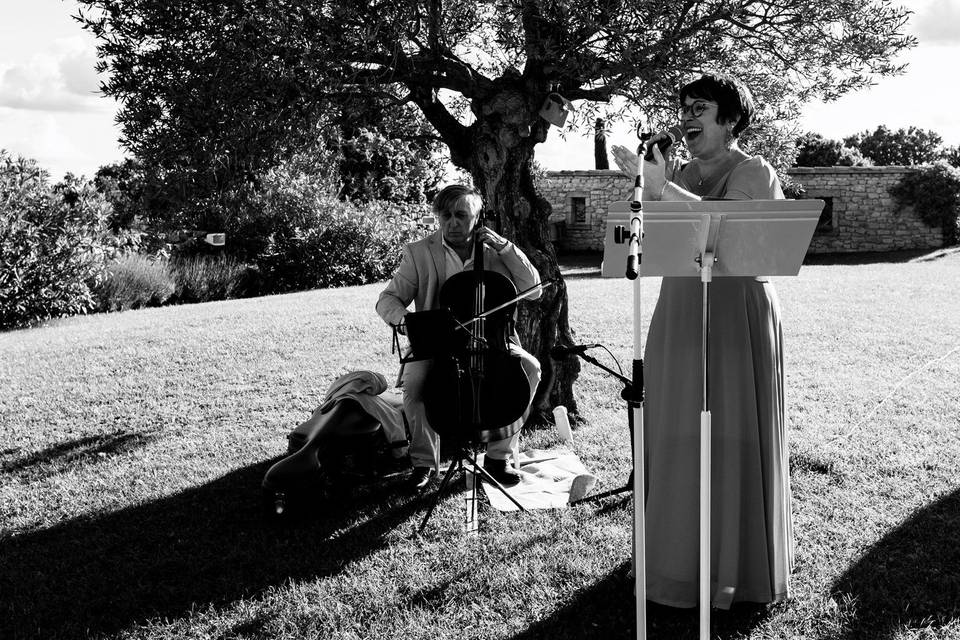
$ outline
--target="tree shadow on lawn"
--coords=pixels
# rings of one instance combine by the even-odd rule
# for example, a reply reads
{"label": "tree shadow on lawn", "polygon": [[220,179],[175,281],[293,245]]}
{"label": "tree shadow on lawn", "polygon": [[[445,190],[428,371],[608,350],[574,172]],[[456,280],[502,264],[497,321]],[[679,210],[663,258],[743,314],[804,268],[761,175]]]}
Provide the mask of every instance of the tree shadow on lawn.
{"label": "tree shadow on lawn", "polygon": [[[565,639],[599,638],[632,640],[636,635],[634,584],[628,561],[594,584],[580,591],[560,609],[512,638],[512,640]],[[699,621],[697,609],[678,609],[647,602],[647,637],[651,640],[673,640],[694,639],[699,637]],[[747,634],[769,615],[769,606],[738,604],[728,611],[714,609],[711,614],[711,638],[736,638]]]}
{"label": "tree shadow on lawn", "polygon": [[[956,246],[933,250],[907,250],[883,252],[869,252],[806,254],[802,265],[855,265],[912,263],[936,261],[960,253]],[[559,254],[558,259],[561,272],[565,280],[573,280],[600,277],[603,252],[584,252],[582,253]]]}
{"label": "tree shadow on lawn", "polygon": [[[92,460],[96,460],[101,456],[125,453],[145,445],[157,438],[158,433],[144,433],[120,430],[112,433],[95,435],[62,442],[36,453],[24,456],[0,463],[0,473],[39,475],[49,477],[63,470],[63,467]],[[0,455],[15,455],[19,450],[0,451]]]}
{"label": "tree shadow on lawn", "polygon": [[578,252],[576,253],[563,253],[558,256],[558,264],[564,280],[573,280],[587,278],[596,278],[600,277],[603,258],[603,252]]}
{"label": "tree shadow on lawn", "polygon": [[893,264],[915,262],[929,260],[939,255],[940,251],[922,250],[898,250],[900,251],[837,253],[807,254],[803,261],[803,265],[855,265],[878,264]]}
{"label": "tree shadow on lawn", "polygon": [[885,536],[836,581],[831,596],[845,608],[849,606],[852,616],[843,637],[878,639],[895,637],[897,628],[908,627],[918,628],[942,626],[960,617],[960,502],[960,489],[925,506]]}
{"label": "tree shadow on lawn", "polygon": [[[260,483],[272,460],[235,471],[209,483],[166,498],[113,513],[70,521],[44,530],[0,539],[3,570],[0,574],[0,637],[12,640],[16,638],[71,638],[108,634],[154,617],[177,617],[203,605],[229,602],[283,582],[333,575],[345,565],[382,547],[384,535],[415,514],[423,503],[400,497],[397,482],[362,487],[338,502],[330,500],[316,504],[311,516],[284,526],[274,526],[262,512]],[[356,524],[358,514],[369,514],[369,518]],[[332,534],[349,529],[348,536]]]}

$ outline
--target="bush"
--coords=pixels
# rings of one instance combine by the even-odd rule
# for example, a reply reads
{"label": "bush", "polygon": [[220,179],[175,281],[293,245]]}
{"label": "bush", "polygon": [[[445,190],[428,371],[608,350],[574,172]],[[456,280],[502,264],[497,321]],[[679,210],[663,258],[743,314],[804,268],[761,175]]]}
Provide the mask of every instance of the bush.
{"label": "bush", "polygon": [[26,325],[63,315],[82,313],[94,308],[96,303],[91,290],[102,278],[105,262],[116,250],[105,227],[109,206],[90,184],[85,184],[71,176],[55,186],[50,186],[47,174],[34,161],[21,158],[15,160],[0,149],[0,329]]}
{"label": "bush", "polygon": [[290,228],[271,234],[267,248],[257,260],[265,291],[273,293],[327,287],[336,287],[364,284],[389,278],[399,265],[404,244],[423,235],[424,231],[418,220],[427,211],[425,206],[378,202],[359,205],[328,197],[315,203],[316,207],[302,226]]}
{"label": "bush", "polygon": [[957,244],[960,239],[960,186],[960,170],[943,161],[941,161],[906,174],[898,184],[890,188],[890,193],[901,206],[912,206],[921,219],[929,226],[942,228],[945,244],[950,245]]}
{"label": "bush", "polygon": [[251,283],[254,276],[249,266],[225,255],[196,255],[189,257],[183,257],[172,260],[171,267],[175,289],[172,301],[180,303],[189,303],[213,301],[240,297],[254,293]]}
{"label": "bush", "polygon": [[171,297],[175,289],[174,281],[167,260],[162,258],[153,258],[137,254],[129,254],[118,258],[107,266],[105,278],[95,291],[99,309],[103,311],[119,311],[163,304]]}
{"label": "bush", "polygon": [[258,272],[248,272],[248,287],[259,286],[258,293],[277,293],[323,287],[354,285],[387,278],[398,265],[403,244],[423,233],[419,218],[429,210],[429,206],[375,201],[363,204],[340,200],[333,196],[324,179],[290,165],[273,171],[263,181],[260,191],[251,196],[244,212],[227,232],[227,249],[238,258],[255,264]]}

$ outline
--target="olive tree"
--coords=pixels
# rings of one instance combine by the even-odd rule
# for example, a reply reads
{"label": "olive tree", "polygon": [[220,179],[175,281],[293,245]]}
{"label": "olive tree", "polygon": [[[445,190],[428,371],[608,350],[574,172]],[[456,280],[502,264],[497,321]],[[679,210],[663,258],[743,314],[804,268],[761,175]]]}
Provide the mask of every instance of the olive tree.
{"label": "olive tree", "polygon": [[552,363],[547,351],[558,340],[572,339],[566,292],[548,234],[549,203],[538,193],[531,170],[537,146],[546,139],[551,126],[537,114],[551,91],[581,104],[570,124],[590,128],[596,117],[615,118],[644,113],[656,127],[674,110],[678,84],[705,70],[735,72],[753,89],[764,120],[793,119],[804,100],[831,99],[868,84],[875,76],[900,72],[890,60],[914,40],[901,32],[909,12],[883,0],[390,0],[79,0],[82,22],[98,37],[101,68],[109,73],[102,90],[122,102],[119,118],[126,144],[139,153],[149,150],[191,168],[193,156],[213,157],[224,166],[252,162],[313,138],[321,114],[334,106],[347,110],[373,100],[416,105],[442,140],[453,163],[469,174],[483,195],[492,225],[519,245],[545,277],[556,282],[538,301],[522,304],[518,327],[525,345],[539,358],[545,373],[536,405],[541,409],[558,402],[576,408],[572,387],[579,368],[574,359]]}

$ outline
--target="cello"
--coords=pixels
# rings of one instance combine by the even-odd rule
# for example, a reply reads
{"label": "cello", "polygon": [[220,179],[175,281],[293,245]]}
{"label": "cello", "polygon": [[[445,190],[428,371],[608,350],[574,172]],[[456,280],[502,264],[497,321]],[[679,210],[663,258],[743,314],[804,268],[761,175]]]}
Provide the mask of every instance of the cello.
{"label": "cello", "polygon": [[518,298],[516,286],[507,276],[496,271],[484,269],[484,244],[476,230],[483,226],[485,217],[482,209],[473,231],[473,267],[449,277],[440,289],[439,306],[450,311],[457,326],[446,350],[436,355],[424,387],[424,402],[427,418],[432,428],[442,436],[453,436],[460,442],[490,442],[510,438],[520,430],[520,420],[529,405],[531,390],[519,356],[509,353],[509,341],[513,331],[513,316]]}

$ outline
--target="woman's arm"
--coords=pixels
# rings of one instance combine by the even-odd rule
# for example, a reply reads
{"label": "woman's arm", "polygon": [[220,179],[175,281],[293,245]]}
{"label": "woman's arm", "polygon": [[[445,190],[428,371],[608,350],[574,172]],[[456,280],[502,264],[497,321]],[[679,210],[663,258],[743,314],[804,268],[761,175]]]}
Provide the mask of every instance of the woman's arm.
{"label": "woman's arm", "polygon": [[702,198],[691,192],[684,189],[672,181],[666,181],[657,197],[650,197],[651,200],[676,201],[700,201]]}

